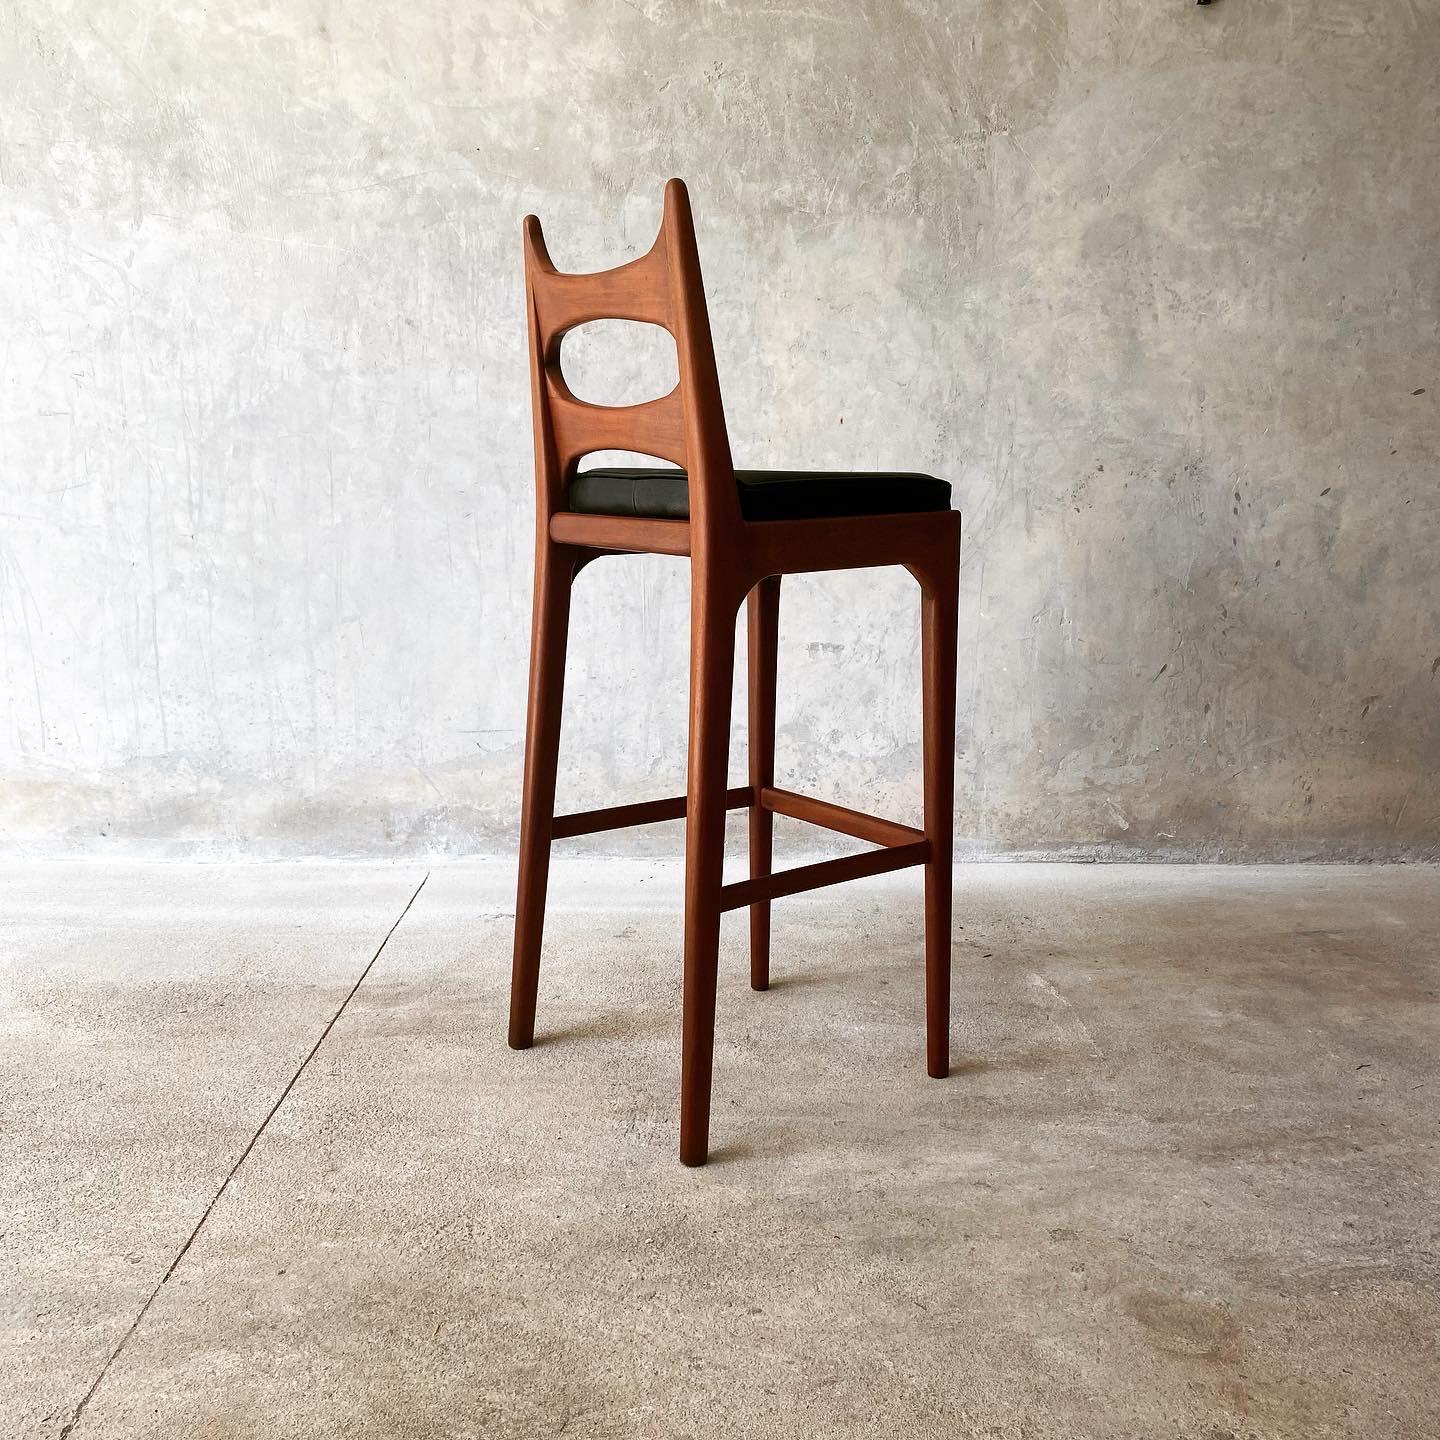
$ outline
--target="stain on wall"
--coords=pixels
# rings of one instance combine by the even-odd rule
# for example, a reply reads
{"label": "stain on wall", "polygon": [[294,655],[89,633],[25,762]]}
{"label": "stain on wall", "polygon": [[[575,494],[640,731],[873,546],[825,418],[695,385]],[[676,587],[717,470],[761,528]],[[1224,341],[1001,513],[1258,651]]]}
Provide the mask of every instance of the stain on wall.
{"label": "stain on wall", "polygon": [[[1440,309],[1440,19],[1429,4],[1343,0],[1320,7],[1055,0],[1013,6],[934,0],[839,6],[553,0],[514,4],[12,0],[0,14],[0,838],[4,848],[306,853],[505,849],[516,826],[533,530],[518,221],[539,212],[560,265],[598,269],[649,246],[665,177],[685,175],[695,198],[734,449],[744,463],[917,468],[949,477],[966,518],[960,702],[959,853],[1276,859],[1440,856]],[[903,574],[787,580],[782,608],[779,768],[783,783],[903,817],[919,805],[918,602]],[[682,789],[687,581],[680,562],[643,558],[591,566],[578,586],[563,753],[562,808]],[[660,389],[654,346],[613,354],[587,336],[573,359],[606,386]],[[606,846],[675,847],[667,828],[605,836]]]}

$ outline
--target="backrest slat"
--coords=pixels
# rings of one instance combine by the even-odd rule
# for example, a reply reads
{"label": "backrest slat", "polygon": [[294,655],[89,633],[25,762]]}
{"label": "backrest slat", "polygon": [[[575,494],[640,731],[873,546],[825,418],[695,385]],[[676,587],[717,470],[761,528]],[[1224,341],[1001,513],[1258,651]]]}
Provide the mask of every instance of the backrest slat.
{"label": "backrest slat", "polygon": [[557,340],[574,327],[602,319],[617,319],[654,324],[671,330],[670,298],[666,260],[658,246],[635,260],[610,270],[589,274],[567,274],[552,270],[536,272],[533,284],[543,330]]}
{"label": "backrest slat", "polygon": [[683,402],[678,387],[662,397],[632,406],[602,406],[579,400],[565,389],[562,394],[552,375],[549,407],[559,465],[564,472],[581,457],[596,450],[632,450],[655,455],[685,469],[687,456]]}

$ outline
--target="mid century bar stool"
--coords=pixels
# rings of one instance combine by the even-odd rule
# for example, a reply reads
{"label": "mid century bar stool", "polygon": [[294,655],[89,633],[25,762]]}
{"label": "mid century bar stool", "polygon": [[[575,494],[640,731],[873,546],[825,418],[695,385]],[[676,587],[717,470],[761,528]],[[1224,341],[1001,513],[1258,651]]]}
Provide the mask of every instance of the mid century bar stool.
{"label": "mid century bar stool", "polygon": [[[955,703],[960,515],[949,508],[949,484],[922,475],[735,471],[731,459],[687,189],[675,178],[666,185],[661,233],[646,255],[609,271],[575,275],[555,270],[535,216],[523,220],[535,454],[538,490],[533,624],[509,1034],[513,1049],[532,1046],[551,841],[663,819],[686,818],[680,1159],[693,1166],[707,1159],[720,916],[726,910],[750,907],[751,985],[768,988],[771,900],[804,890],[920,864],[925,866],[925,982],[928,1074],[943,1079],[948,1071]],[[922,590],[924,831],[776,788],[773,770],[779,596],[783,574],[899,564],[911,571]],[[591,560],[616,551],[689,557],[692,587],[687,795],[559,816],[553,814],[569,609],[574,576]],[[559,348],[566,331],[602,318],[660,325],[673,336],[678,354],[679,384],[662,398],[619,408],[578,401],[562,377]],[[868,852],[772,873],[772,819],[777,812],[879,845]],[[726,788],[735,618],[748,595],[749,784]],[[722,885],[725,814],[740,807],[749,810],[750,879]],[[581,458],[603,450],[628,450],[670,461],[681,469],[577,469]]]}

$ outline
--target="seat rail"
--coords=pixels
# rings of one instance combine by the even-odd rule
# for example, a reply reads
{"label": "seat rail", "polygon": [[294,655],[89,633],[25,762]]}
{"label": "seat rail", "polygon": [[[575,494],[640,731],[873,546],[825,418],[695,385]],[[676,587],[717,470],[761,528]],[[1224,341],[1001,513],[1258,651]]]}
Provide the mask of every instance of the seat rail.
{"label": "seat rail", "polygon": [[558,512],[550,519],[549,536],[556,543],[623,552],[687,556],[692,552],[689,522],[636,517],[596,515],[572,512]]}

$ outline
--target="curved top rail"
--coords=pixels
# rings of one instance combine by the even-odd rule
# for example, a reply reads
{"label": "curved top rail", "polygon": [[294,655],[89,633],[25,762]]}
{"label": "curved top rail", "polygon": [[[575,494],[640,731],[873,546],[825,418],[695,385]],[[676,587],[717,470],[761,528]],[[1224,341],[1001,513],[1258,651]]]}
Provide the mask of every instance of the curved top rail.
{"label": "curved top rail", "polygon": [[663,229],[646,254],[612,268],[594,272],[560,272],[549,257],[539,220],[533,215],[525,217],[524,230],[527,268],[547,359],[553,359],[564,334],[580,325],[603,319],[618,319],[658,325],[673,333],[668,257],[663,244]]}

